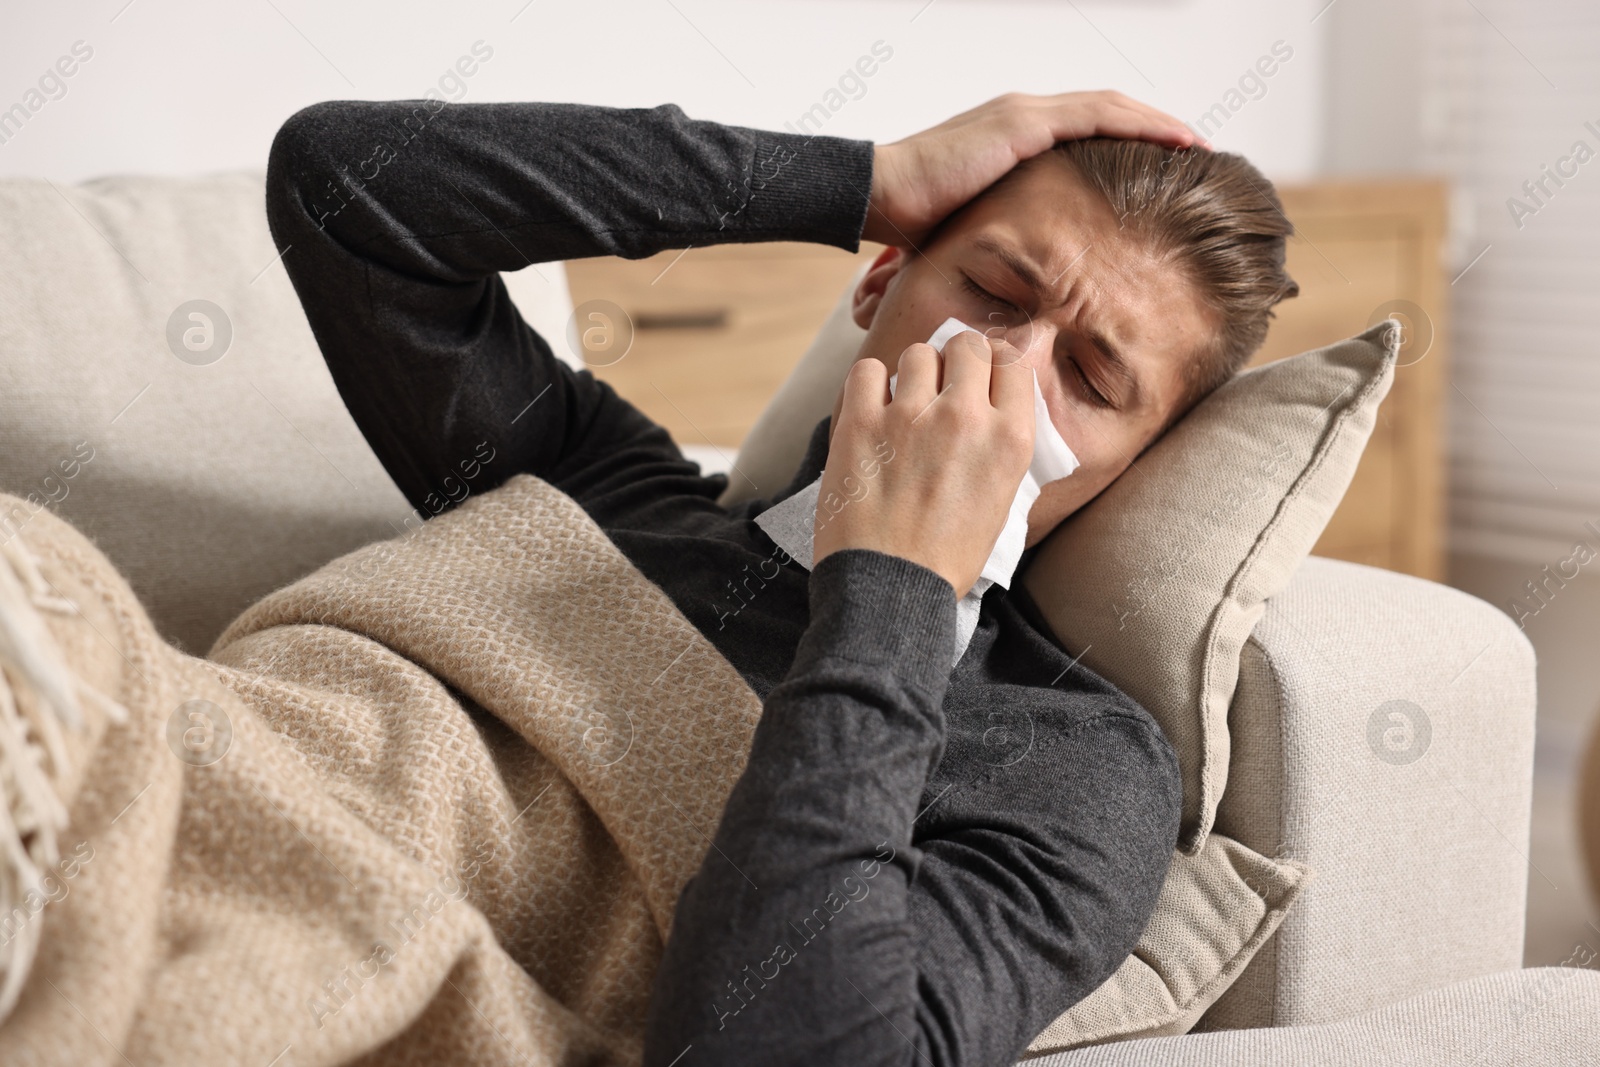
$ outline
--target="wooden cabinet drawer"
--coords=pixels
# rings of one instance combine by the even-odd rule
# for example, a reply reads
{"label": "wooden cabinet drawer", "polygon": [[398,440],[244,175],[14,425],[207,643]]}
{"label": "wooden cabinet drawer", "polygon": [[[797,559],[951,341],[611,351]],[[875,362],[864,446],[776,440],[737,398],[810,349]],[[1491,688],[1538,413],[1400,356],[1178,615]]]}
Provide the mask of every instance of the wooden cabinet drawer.
{"label": "wooden cabinet drawer", "polygon": [[[631,350],[621,361],[594,371],[681,441],[738,447],[762,410],[799,359],[859,265],[877,253],[875,245],[856,255],[821,246],[786,243],[723,246],[668,253],[636,261],[602,258],[567,263],[574,304],[596,299],[610,300],[627,311],[636,326]],[[695,325],[695,318],[717,325]]]}

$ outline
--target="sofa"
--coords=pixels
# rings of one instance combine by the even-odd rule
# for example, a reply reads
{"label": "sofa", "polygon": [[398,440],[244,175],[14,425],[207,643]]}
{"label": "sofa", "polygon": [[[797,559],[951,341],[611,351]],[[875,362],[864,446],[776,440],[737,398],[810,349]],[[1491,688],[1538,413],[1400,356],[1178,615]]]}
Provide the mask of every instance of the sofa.
{"label": "sofa", "polygon": [[[1263,855],[1299,860],[1317,872],[1276,931],[1188,1035],[1142,1039],[1056,1053],[1034,1062],[1065,1066],[1206,1063],[1600,1063],[1600,973],[1576,957],[1568,967],[1522,970],[1535,699],[1533,650],[1498,609],[1448,587],[1386,571],[1311,557],[1269,606],[1246,646],[1229,720],[1233,756],[1215,827]],[[267,231],[259,171],[194,177],[114,176],[68,188],[42,179],[0,181],[0,295],[0,488],[50,508],[84,532],[120,567],[167,639],[198,655],[249,603],[359,545],[398,534],[416,519],[359,434],[334,388]],[[523,315],[577,368],[565,341],[571,306],[559,264],[506,277]],[[1424,711],[1429,759],[1389,760],[1369,741],[1372,710],[1397,699]]]}

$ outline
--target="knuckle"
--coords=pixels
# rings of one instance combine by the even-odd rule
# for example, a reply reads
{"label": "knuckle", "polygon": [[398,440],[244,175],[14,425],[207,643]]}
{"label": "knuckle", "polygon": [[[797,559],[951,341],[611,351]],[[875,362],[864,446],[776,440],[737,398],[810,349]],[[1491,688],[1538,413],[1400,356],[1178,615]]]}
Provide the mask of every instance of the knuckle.
{"label": "knuckle", "polygon": [[870,385],[886,368],[882,362],[873,357],[867,357],[856,361],[848,368],[846,379],[846,388],[860,388]]}
{"label": "knuckle", "polygon": [[985,413],[977,403],[959,403],[948,406],[947,417],[954,431],[964,439],[969,441],[986,442],[989,436],[989,426]]}
{"label": "knuckle", "polygon": [[922,413],[904,391],[897,391],[893,401],[882,410],[882,416],[887,425],[898,427],[909,427]]}
{"label": "knuckle", "polygon": [[1002,109],[1001,118],[1009,127],[1015,129],[1023,125],[1033,111],[1032,99],[1023,94],[1014,93],[1009,95]]}
{"label": "knuckle", "polygon": [[1012,418],[1002,418],[1001,434],[1003,448],[1015,455],[1032,454],[1033,436],[1025,422]]}
{"label": "knuckle", "polygon": [[870,401],[880,396],[887,378],[886,369],[882,363],[875,359],[864,359],[858,361],[848,369],[841,392],[839,404],[842,418],[871,407]]}
{"label": "knuckle", "polygon": [[965,331],[956,335],[947,345],[946,349],[947,353],[952,351],[965,355],[980,355],[987,356],[989,352],[989,346],[983,337],[973,331]]}

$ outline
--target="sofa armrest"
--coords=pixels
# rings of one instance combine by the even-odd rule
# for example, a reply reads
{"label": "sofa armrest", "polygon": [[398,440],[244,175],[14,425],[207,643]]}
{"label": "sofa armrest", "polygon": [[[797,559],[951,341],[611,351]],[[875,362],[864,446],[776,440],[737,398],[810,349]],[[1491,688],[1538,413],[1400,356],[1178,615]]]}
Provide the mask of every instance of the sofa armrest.
{"label": "sofa armrest", "polygon": [[1199,1024],[1199,1030],[1311,1024],[1343,1018],[1460,980],[1521,966],[1527,881],[1535,700],[1534,656],[1529,642],[1507,616],[1483,601],[1436,583],[1355,564],[1310,557],[1283,593],[1272,599],[1242,655],[1240,680],[1229,714],[1233,758],[1215,829],[1265,854],[1302,860],[1317,873],[1275,936]]}
{"label": "sofa armrest", "polygon": [[1593,1064],[1596,1045],[1600,1043],[1600,974],[1575,960],[1573,965],[1509,971],[1464,981],[1338,1022],[1195,1036],[1175,1036],[1106,1044],[1024,1061],[1019,1067],[1278,1067],[1313,1064],[1323,1067],[1573,1067]]}

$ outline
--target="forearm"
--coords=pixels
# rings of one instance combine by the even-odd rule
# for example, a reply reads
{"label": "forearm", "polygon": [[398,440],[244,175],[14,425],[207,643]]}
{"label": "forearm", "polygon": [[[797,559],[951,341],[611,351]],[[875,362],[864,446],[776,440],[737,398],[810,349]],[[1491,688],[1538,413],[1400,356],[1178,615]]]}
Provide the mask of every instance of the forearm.
{"label": "forearm", "polygon": [[273,235],[334,379],[358,424],[408,498],[419,504],[491,452],[494,482],[522,470],[545,474],[585,446],[606,447],[606,432],[642,434],[649,426],[590,375],[574,374],[524,322],[496,273],[548,261],[606,254],[636,257],[690,245],[788,239],[857,247],[871,184],[872,146],[866,142],[766,133],[689,120],[675,107],[633,110],[536,103],[448,105],[435,113],[422,101],[346,102],[316,104],[289,118],[273,143],[267,174],[267,212]]}
{"label": "forearm", "polygon": [[[872,147],[868,142],[767,132],[688,119],[674,104],[645,110],[548,103],[432,104],[422,101],[331,101],[305,108],[286,123],[273,149],[274,193],[293,192],[307,204],[309,225],[376,263],[442,282],[475,279],[541,262],[608,254],[635,258],[690,245],[744,241],[801,240],[857,248],[872,178]],[[451,238],[430,253],[409,238]],[[382,212],[349,210],[376,201]]]}
{"label": "forearm", "polygon": [[[920,858],[911,842],[917,804],[944,744],[942,711],[955,625],[955,598],[949,583],[920,565],[872,551],[846,549],[819,562],[811,577],[812,618],[787,679],[769,695],[745,772],[734,789],[707,859],[682,896],[652,1004],[646,1063],[662,1067],[692,1042],[697,1064],[820,1062],[873,1063],[916,1058],[883,1017],[916,1041],[916,934],[909,923],[909,886]],[[796,1030],[794,1022],[820,1012],[828,1019]]]}

